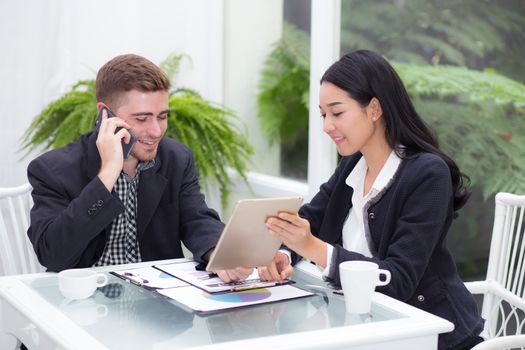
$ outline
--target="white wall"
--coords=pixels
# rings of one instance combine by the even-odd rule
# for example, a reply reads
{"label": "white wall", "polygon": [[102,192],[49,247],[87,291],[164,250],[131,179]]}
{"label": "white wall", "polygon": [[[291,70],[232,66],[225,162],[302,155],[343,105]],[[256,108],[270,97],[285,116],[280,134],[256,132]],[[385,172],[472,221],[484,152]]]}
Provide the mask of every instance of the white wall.
{"label": "white wall", "polygon": [[2,151],[0,158],[0,186],[11,186],[25,182],[25,168],[27,164],[27,160],[19,162],[21,154],[17,153],[20,137],[32,119],[40,110],[44,101],[50,98],[53,89],[51,80],[57,67],[57,53],[55,49],[58,39],[58,23],[60,16],[60,1],[41,2],[37,1],[24,1],[8,0],[0,2],[0,69],[0,105],[2,109],[0,116],[0,143]]}
{"label": "white wall", "polygon": [[0,158],[0,187],[17,185],[26,181],[26,166],[34,154],[21,162],[18,141],[31,121],[45,105],[64,93],[79,79],[94,79],[97,70],[109,59],[120,54],[133,52],[144,56],[159,64],[171,51],[188,54],[193,61],[183,63],[183,69],[176,84],[196,89],[206,98],[222,103],[222,1],[194,0],[21,0],[1,0],[0,6],[0,103],[2,110],[0,117],[0,144],[3,152]]}

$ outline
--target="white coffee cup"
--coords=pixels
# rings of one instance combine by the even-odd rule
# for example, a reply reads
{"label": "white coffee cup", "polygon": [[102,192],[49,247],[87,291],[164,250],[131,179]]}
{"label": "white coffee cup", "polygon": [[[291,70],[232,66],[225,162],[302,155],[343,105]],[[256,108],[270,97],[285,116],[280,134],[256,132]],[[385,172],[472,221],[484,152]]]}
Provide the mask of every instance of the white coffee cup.
{"label": "white coffee cup", "polygon": [[105,274],[95,272],[95,271],[87,269],[70,269],[59,272],[58,276],[59,282],[59,288],[64,297],[74,300],[79,299],[84,299],[92,296],[96,289],[107,284],[108,279]]}
{"label": "white coffee cup", "polygon": [[[390,282],[391,276],[390,271],[379,269],[378,264],[367,261],[347,261],[339,264],[340,279],[345,299],[346,311],[353,314],[362,314],[370,312],[372,295],[376,286],[381,286],[386,285]],[[381,281],[380,276],[384,275],[384,281]]]}

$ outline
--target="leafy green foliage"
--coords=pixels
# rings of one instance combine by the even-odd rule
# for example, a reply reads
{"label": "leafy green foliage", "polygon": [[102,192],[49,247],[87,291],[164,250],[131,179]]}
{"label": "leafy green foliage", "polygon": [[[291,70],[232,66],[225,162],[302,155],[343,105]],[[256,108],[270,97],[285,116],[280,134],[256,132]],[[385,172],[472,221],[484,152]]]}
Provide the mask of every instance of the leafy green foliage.
{"label": "leafy green foliage", "polygon": [[80,135],[92,129],[97,115],[94,80],[88,81],[80,81],[74,85],[70,91],[55,101],[51,102],[32,122],[22,137],[22,150],[26,150],[26,156],[32,151],[37,148],[43,146],[43,149],[53,149],[61,147],[70,142],[78,139]]}
{"label": "leafy green foliage", "polygon": [[285,22],[283,36],[281,40],[276,43],[274,48],[268,57],[261,73],[261,80],[259,86],[258,105],[259,111],[258,115],[264,132],[269,136],[270,144],[277,140],[296,137],[296,133],[301,130],[307,130],[308,120],[303,117],[308,114],[309,59],[308,35],[302,31]]}
{"label": "leafy green foliage", "polygon": [[218,183],[222,194],[222,203],[224,207],[227,202],[227,194],[232,183],[227,173],[228,166],[234,169],[246,181],[246,164],[253,151],[251,146],[245,138],[231,121],[236,117],[233,111],[222,106],[205,100],[196,92],[188,89],[180,89],[173,92],[170,96],[170,111],[167,135],[179,140],[192,148],[198,169],[200,175],[214,183]]}
{"label": "leafy green foliage", "polygon": [[[523,57],[525,53],[525,3],[521,0],[489,1],[465,0],[432,1],[410,0],[402,1],[380,0],[371,1],[361,0],[342,0],[341,34],[342,52],[347,52],[356,49],[369,49],[377,51],[394,60],[415,63],[451,64],[479,69],[490,66],[500,57],[504,57],[509,43],[516,54],[512,57]],[[509,76],[515,76],[511,72],[519,73],[524,78],[523,62],[507,62]],[[499,52],[504,55],[493,55]]]}
{"label": "leafy green foliage", "polygon": [[[219,183],[223,205],[226,203],[231,183],[226,171],[227,167],[233,168],[246,181],[246,164],[253,150],[246,138],[231,121],[235,118],[235,113],[225,107],[203,99],[198,93],[189,89],[179,88],[170,92],[169,100],[170,110],[169,121],[166,136],[178,139],[193,150],[196,162],[196,169],[203,185]],[[21,149],[26,151],[26,155],[36,149],[41,147],[45,150],[58,148],[76,140],[83,134],[92,129],[97,115],[95,92],[95,80],[77,82],[71,90],[57,100],[51,102],[32,122],[22,137],[22,145]],[[172,77],[177,71],[183,55],[171,55],[161,65]]]}
{"label": "leafy green foliage", "polygon": [[443,149],[457,161],[461,169],[471,177],[474,185],[478,185],[482,188],[485,198],[498,191],[525,192],[525,122],[525,85],[509,79],[494,72],[480,72],[461,67],[445,66],[421,66],[410,64],[392,62],[414,100],[417,110],[438,133]]}
{"label": "leafy green foliage", "polygon": [[503,191],[518,193],[525,193],[525,123],[516,122],[525,118],[525,110],[517,111],[511,105],[501,106],[489,101],[475,105],[459,103],[453,99],[438,99],[417,97],[413,99],[416,108],[420,114],[435,131],[439,137],[441,146],[446,153],[451,155],[463,171],[470,176],[473,185],[481,189],[484,195],[485,199],[498,192]]}
{"label": "leafy green foliage", "polygon": [[[309,72],[309,38],[306,33],[285,22],[282,40],[278,41],[269,55],[261,72],[261,80],[259,85],[258,106],[258,115],[263,131],[267,134],[270,145],[279,139],[281,147],[281,173],[285,176],[306,179],[307,140],[308,136]],[[304,147],[296,147],[300,144]]]}
{"label": "leafy green foliage", "polygon": [[415,95],[427,96],[434,95],[441,97],[454,96],[458,96],[471,102],[485,101],[489,100],[499,104],[510,104],[518,108],[525,107],[525,85],[496,73],[495,70],[487,70],[483,72],[473,70],[462,67],[449,66],[445,65],[420,65],[391,62],[403,81],[408,90]]}
{"label": "leafy green foliage", "polygon": [[183,54],[177,54],[172,52],[168,56],[159,66],[173,82],[175,76],[177,75],[180,69],[180,65],[183,60],[186,59],[191,61],[191,57],[188,56]]}

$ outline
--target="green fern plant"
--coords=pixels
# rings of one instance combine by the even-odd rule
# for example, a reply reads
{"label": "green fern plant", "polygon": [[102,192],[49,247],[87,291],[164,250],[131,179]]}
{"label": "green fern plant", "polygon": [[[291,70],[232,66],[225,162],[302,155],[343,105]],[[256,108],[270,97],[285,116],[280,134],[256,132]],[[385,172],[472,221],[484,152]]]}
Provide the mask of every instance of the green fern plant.
{"label": "green fern plant", "polygon": [[28,128],[24,133],[22,137],[22,145],[21,149],[26,151],[25,157],[35,149],[40,148],[44,150],[57,148],[77,139],[82,134],[92,129],[97,114],[95,92],[95,85],[93,80],[78,81],[65,95],[47,105],[41,113],[35,117]]}
{"label": "green fern plant", "polygon": [[435,130],[445,151],[453,156],[463,169],[472,179],[474,185],[480,185],[486,198],[499,191],[525,192],[525,124],[521,122],[525,117],[525,85],[500,75],[491,70],[486,72],[474,71],[462,67],[417,65],[404,63],[392,62],[414,100],[417,110]]}
{"label": "green fern plant", "polygon": [[192,148],[196,161],[198,173],[204,178],[218,184],[222,195],[222,205],[226,206],[228,193],[232,183],[227,172],[228,167],[234,169],[247,184],[246,165],[249,157],[253,152],[253,148],[232,122],[236,117],[235,112],[221,105],[205,100],[195,91],[188,89],[176,89],[171,93],[169,102],[170,112],[167,134]]}
{"label": "green fern plant", "polygon": [[[195,91],[182,88],[176,88],[170,92],[169,101],[170,110],[168,128],[165,135],[180,141],[192,149],[194,153],[197,172],[203,186],[218,184],[221,194],[222,205],[226,205],[232,183],[227,173],[227,168],[231,167],[246,181],[247,162],[254,150],[244,135],[232,121],[236,118],[235,112],[223,106],[204,99]],[[84,133],[92,130],[97,115],[94,80],[78,81],[64,96],[46,105],[44,109],[32,122],[21,138],[22,143],[21,148],[27,154],[36,149],[56,149],[76,140]],[[171,78],[177,73],[181,60],[187,56],[171,54],[160,66]]]}
{"label": "green fern plant", "polygon": [[443,65],[420,65],[403,63],[390,61],[398,73],[402,78],[405,85],[412,94],[419,96],[456,97],[461,101],[474,103],[488,101],[492,101],[499,105],[509,104],[519,109],[525,106],[525,85],[516,81],[499,74],[494,69],[488,69],[484,71],[473,70],[462,67]]}

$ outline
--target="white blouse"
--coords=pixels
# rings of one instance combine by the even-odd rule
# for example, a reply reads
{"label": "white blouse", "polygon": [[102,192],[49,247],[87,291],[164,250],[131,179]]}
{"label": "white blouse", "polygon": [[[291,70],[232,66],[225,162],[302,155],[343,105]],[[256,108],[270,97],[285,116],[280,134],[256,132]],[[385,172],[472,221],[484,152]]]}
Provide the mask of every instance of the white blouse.
{"label": "white blouse", "polygon": [[[364,157],[361,158],[346,179],[346,184],[353,189],[352,204],[343,227],[342,234],[343,247],[347,250],[363,254],[368,257],[373,257],[365,236],[366,231],[364,219],[365,211],[365,205],[374,198],[386,187],[395,174],[401,162],[401,160],[393,150],[386,161],[375,180],[369,192],[364,195],[364,181],[368,167]],[[327,258],[326,267],[323,271],[323,275],[328,275],[332,259],[333,249],[333,245],[327,244]]]}

